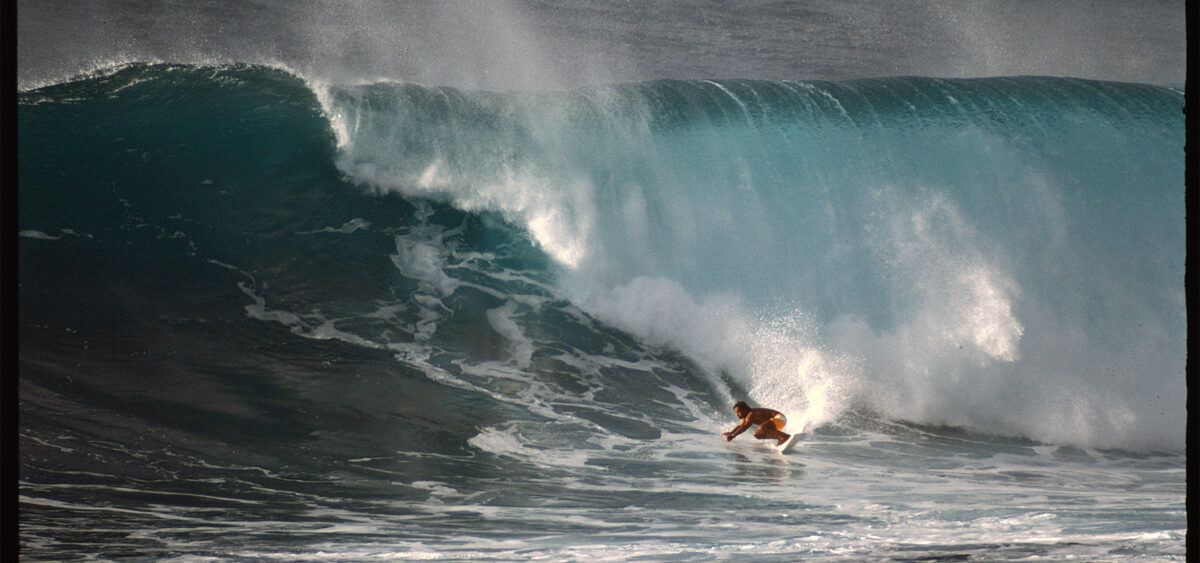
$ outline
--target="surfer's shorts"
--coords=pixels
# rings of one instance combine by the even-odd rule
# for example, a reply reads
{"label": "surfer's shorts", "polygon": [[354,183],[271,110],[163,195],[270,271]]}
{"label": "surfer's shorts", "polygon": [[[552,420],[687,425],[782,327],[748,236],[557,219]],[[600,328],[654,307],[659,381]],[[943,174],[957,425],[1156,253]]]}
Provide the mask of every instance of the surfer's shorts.
{"label": "surfer's shorts", "polygon": [[769,425],[773,425],[776,430],[782,431],[786,423],[786,417],[782,414],[777,414],[771,419],[763,423],[760,427],[765,427]]}

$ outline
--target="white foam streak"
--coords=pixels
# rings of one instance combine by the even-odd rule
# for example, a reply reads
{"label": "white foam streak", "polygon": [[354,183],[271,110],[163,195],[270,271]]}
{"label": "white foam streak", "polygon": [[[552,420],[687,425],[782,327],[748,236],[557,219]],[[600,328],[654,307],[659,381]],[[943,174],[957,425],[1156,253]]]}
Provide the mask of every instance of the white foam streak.
{"label": "white foam streak", "polygon": [[527,368],[530,364],[534,348],[533,343],[525,337],[522,331],[513,318],[517,306],[516,302],[508,302],[504,306],[487,310],[487,316],[490,326],[498,333],[506,338],[510,344],[510,353],[512,360],[520,367]]}
{"label": "white foam streak", "polygon": [[252,318],[264,321],[275,322],[297,329],[302,325],[302,320],[295,314],[285,311],[268,309],[265,298],[259,295],[243,282],[239,282],[238,285],[242,292],[251,298],[255,302],[245,307],[247,314]]}
{"label": "white foam streak", "polygon": [[392,256],[393,264],[405,275],[418,280],[423,288],[427,288],[442,296],[447,296],[455,292],[458,286],[458,281],[445,273],[445,248],[435,242],[430,242],[401,237],[396,237],[397,254]]}

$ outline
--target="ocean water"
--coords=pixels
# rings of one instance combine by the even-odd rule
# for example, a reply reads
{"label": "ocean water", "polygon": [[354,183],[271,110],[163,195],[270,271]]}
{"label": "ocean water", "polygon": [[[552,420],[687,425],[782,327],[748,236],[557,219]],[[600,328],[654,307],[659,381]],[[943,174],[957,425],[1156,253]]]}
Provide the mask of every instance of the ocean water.
{"label": "ocean water", "polygon": [[[261,43],[219,49],[229,60],[156,52],[155,42],[119,45],[83,74],[28,73],[17,96],[18,192],[20,547],[22,560],[812,560],[1184,560],[1186,532],[1183,89],[1180,85],[1043,76],[934,78],[848,67],[840,47],[814,53],[816,77],[783,75],[778,52],[753,73],[698,61],[634,40],[632,60],[666,60],[655,72],[600,63],[621,53],[600,50],[583,79],[542,61],[491,83],[485,57],[464,57],[460,73],[435,70],[414,52],[423,74],[346,57],[322,73],[304,49],[249,56]],[[786,456],[746,435],[726,443],[737,399],[787,412],[790,431],[812,427]],[[583,17],[534,3],[543,26],[585,28]],[[252,19],[237,10],[203,16],[236,27]],[[609,33],[637,27],[612,16]],[[871,4],[838,8],[869,17]],[[364,17],[344,25],[379,30]]]}

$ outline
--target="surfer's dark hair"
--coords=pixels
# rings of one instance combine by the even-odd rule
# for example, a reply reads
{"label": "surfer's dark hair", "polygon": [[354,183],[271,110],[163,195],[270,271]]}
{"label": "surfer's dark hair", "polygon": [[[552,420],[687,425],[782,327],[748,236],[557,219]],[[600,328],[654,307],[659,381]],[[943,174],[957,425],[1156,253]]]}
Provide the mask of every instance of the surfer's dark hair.
{"label": "surfer's dark hair", "polygon": [[748,404],[743,401],[737,401],[733,407],[735,410],[746,409],[746,410],[750,410],[750,408]]}

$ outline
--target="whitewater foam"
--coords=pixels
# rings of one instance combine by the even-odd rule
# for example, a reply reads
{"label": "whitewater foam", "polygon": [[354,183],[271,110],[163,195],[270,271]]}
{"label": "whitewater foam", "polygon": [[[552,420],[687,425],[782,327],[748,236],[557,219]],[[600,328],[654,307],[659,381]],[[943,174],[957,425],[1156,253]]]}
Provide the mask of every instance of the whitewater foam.
{"label": "whitewater foam", "polygon": [[520,367],[528,367],[534,350],[533,343],[526,338],[513,317],[518,304],[514,302],[508,302],[504,306],[487,310],[488,322],[493,329],[508,340],[511,358]]}

